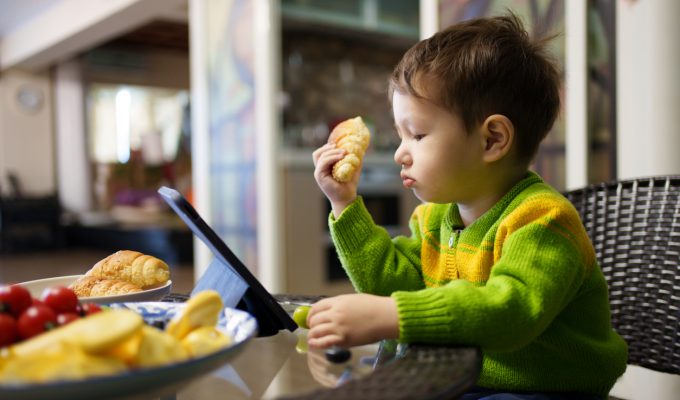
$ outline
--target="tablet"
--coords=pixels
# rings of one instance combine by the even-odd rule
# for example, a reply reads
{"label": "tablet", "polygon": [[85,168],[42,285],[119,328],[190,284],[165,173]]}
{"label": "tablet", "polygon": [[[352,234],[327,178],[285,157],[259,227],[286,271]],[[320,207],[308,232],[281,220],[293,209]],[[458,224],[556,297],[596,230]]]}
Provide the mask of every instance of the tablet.
{"label": "tablet", "polygon": [[214,258],[193,289],[192,294],[209,289],[215,290],[220,293],[225,306],[242,309],[255,317],[258,323],[258,336],[271,336],[283,329],[294,331],[298,326],[277,301],[261,284],[257,279],[207,223],[202,219],[192,205],[176,190],[166,187],[162,187],[157,191],[163,199],[186,224],[196,236],[204,242],[213,254]]}

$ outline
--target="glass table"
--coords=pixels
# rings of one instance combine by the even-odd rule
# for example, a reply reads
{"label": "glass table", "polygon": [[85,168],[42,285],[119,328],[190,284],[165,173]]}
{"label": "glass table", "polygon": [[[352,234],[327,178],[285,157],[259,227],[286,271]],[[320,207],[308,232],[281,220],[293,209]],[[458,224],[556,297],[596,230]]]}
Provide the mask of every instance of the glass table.
{"label": "glass table", "polygon": [[[253,338],[234,361],[195,381],[171,398],[186,399],[352,399],[445,399],[455,398],[475,383],[481,369],[482,356],[478,348],[398,344],[394,341],[384,341],[375,344],[350,348],[348,360],[340,360],[323,350],[306,348],[306,329],[298,329],[294,332],[282,331],[272,336]],[[298,304],[308,304],[307,301],[296,302],[280,296],[275,296],[290,314]]]}

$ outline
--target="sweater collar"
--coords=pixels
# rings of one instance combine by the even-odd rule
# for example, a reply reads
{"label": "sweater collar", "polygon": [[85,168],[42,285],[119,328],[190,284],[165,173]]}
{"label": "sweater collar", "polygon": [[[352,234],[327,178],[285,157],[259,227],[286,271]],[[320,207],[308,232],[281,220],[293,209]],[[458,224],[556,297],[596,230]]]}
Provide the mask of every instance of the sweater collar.
{"label": "sweater collar", "polygon": [[[514,186],[492,207],[470,225],[466,228],[472,228],[485,230],[491,227],[498,219],[507,207],[515,198],[519,194],[531,185],[544,182],[534,171],[528,171],[526,176]],[[446,215],[446,224],[453,230],[461,230],[466,229],[460,215],[458,205],[452,202]]]}

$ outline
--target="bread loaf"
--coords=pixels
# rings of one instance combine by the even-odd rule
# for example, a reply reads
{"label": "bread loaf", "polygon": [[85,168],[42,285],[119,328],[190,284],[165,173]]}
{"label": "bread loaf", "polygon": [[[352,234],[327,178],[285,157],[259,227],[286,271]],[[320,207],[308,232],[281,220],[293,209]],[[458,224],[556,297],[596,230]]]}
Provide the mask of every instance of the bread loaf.
{"label": "bread loaf", "polygon": [[333,166],[332,175],[335,180],[342,183],[350,181],[360,166],[364,155],[369,145],[370,139],[370,132],[360,116],[343,121],[338,124],[333,130],[329,136],[328,142],[336,144],[337,148],[341,148],[347,151],[347,154]]}
{"label": "bread loaf", "polygon": [[156,285],[167,282],[170,274],[168,265],[158,258],[135,251],[125,250],[121,250],[96,263],[85,275],[102,279],[121,280],[135,285],[143,289],[147,287]]}
{"label": "bread loaf", "polygon": [[86,275],[83,275],[70,285],[70,287],[78,297],[96,297],[118,295],[143,291],[140,287],[125,281],[109,279],[102,279]]}
{"label": "bread loaf", "polygon": [[69,286],[79,297],[93,297],[117,295],[139,292],[148,288],[166,283],[169,279],[169,268],[167,264],[158,258],[135,251],[121,250],[99,261],[84,275]]}

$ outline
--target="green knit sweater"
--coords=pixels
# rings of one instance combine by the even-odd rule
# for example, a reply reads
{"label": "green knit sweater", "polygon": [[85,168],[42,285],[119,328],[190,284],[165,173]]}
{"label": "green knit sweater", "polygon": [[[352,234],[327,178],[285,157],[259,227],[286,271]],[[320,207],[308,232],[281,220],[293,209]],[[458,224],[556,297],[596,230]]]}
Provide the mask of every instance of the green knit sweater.
{"label": "green knit sweater", "polygon": [[400,341],[478,345],[483,351],[483,366],[478,385],[494,389],[541,392],[550,391],[606,394],[626,368],[627,345],[611,326],[606,283],[595,257],[594,250],[575,209],[564,197],[542,181],[536,174],[530,173],[494,206],[469,226],[463,226],[456,204],[422,204],[417,207],[410,220],[411,236],[391,238],[386,230],[375,224],[360,198],[345,209],[338,219],[329,218],[330,231],[341,261],[356,289],[361,292],[392,296],[398,305]]}

